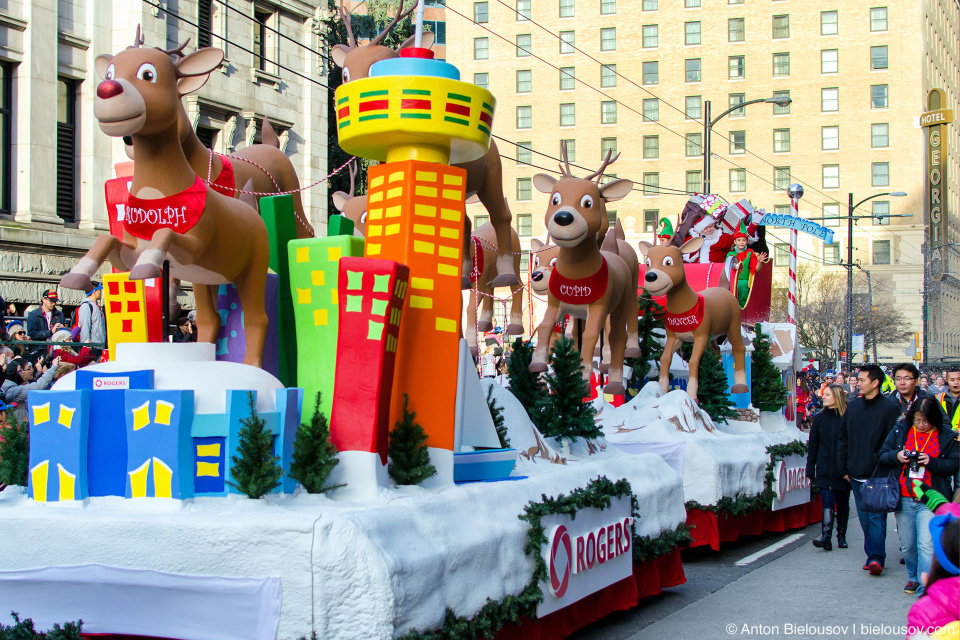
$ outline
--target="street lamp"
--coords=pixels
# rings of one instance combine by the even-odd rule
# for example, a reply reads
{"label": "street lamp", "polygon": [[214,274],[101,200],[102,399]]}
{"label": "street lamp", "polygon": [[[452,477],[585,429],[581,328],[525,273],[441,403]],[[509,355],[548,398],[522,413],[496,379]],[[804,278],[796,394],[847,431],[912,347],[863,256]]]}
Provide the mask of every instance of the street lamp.
{"label": "street lamp", "polygon": [[711,101],[705,101],[703,118],[704,126],[704,153],[703,170],[704,180],[703,189],[706,194],[711,193],[711,181],[710,176],[711,162],[711,134],[713,126],[724,117],[734,111],[751,104],[764,102],[775,104],[781,107],[788,106],[793,100],[788,96],[783,95],[767,98],[754,99],[733,106],[723,112],[715,118],[711,119]]}

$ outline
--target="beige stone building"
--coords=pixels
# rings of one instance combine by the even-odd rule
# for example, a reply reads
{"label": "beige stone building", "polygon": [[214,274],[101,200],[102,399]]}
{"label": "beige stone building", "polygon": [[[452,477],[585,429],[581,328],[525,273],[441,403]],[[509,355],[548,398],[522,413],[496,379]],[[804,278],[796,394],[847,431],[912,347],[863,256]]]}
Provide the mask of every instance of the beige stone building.
{"label": "beige stone building", "polygon": [[[460,68],[464,79],[488,86],[498,99],[494,128],[504,161],[504,189],[524,244],[545,235],[543,216],[547,198],[532,188],[531,177],[543,169],[556,170],[561,140],[568,140],[575,164],[593,170],[609,148],[623,153],[610,174],[636,181],[635,192],[613,206],[631,241],[651,240],[659,217],[677,218],[689,193],[703,191],[703,114],[708,100],[714,117],[743,101],[787,95],[792,105],[752,104],[721,119],[713,129],[712,191],[732,202],[745,197],[769,211],[789,211],[788,185],[797,181],[805,187],[800,214],[812,218],[846,216],[849,193],[855,202],[883,192],[906,191],[907,197],[880,196],[860,206],[855,215],[874,216],[859,220],[852,237],[854,261],[871,274],[873,295],[891,295],[908,316],[913,331],[923,330],[925,170],[926,139],[918,121],[930,87],[942,87],[955,110],[960,96],[960,11],[956,0],[850,0],[833,4],[777,0],[491,0],[451,5],[446,12],[446,59]],[[947,274],[930,305],[940,316],[928,332],[931,357],[960,358],[960,263],[954,246]],[[826,221],[836,232],[836,243],[827,246],[801,233],[799,257],[827,269],[847,258],[846,220]],[[960,208],[960,141],[957,123],[951,125],[948,143],[950,243],[957,243]],[[788,231],[772,228],[768,234],[778,282],[785,283]],[[879,349],[881,361],[903,360],[906,344]],[[865,272],[854,268],[855,294],[868,293]],[[483,208],[472,204],[469,212],[482,222]]]}
{"label": "beige stone building", "polygon": [[[12,0],[0,6],[0,150],[0,295],[19,303],[37,303],[41,290],[57,284],[60,277],[108,226],[103,184],[113,176],[113,164],[127,160],[120,140],[102,134],[92,113],[98,79],[93,64],[100,53],[113,53],[133,43],[137,25],[142,25],[147,45],[170,48],[190,37],[192,45],[224,47],[227,60],[200,91],[186,99],[187,109],[203,142],[224,154],[257,141],[262,118],[270,118],[305,187],[327,175],[327,97],[324,62],[316,52],[322,50],[326,2],[291,0],[268,2],[241,0],[182,0],[176,2],[145,0]],[[303,193],[304,208],[318,232],[325,230],[327,194],[325,184]],[[81,293],[67,290],[59,292],[66,304],[77,304]]]}

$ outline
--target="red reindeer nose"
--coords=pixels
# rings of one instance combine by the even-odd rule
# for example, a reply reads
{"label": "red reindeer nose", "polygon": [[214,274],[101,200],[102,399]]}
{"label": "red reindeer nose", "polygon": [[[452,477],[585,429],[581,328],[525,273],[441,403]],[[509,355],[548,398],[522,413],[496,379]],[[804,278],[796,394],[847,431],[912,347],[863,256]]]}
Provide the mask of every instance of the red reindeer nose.
{"label": "red reindeer nose", "polygon": [[118,82],[114,80],[105,80],[98,85],[97,90],[97,96],[102,99],[107,99],[123,93],[123,86]]}

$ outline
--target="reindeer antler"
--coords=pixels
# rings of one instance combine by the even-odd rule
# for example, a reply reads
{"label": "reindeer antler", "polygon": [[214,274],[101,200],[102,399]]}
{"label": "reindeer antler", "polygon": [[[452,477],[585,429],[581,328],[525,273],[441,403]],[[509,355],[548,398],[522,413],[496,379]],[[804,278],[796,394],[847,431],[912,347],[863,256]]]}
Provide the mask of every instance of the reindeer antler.
{"label": "reindeer antler", "polygon": [[597,171],[590,175],[584,179],[590,180],[597,178],[599,182],[605,169],[619,158],[620,152],[615,156],[611,158],[612,150],[608,151],[604,160],[600,167]]}
{"label": "reindeer antler", "polygon": [[562,178],[573,177],[570,167],[568,157],[567,140],[561,140],[561,152],[562,164],[559,165]]}
{"label": "reindeer antler", "polygon": [[158,46],[156,49],[168,55],[176,56],[177,58],[181,58],[185,57],[184,50],[188,45],[190,41],[190,38],[187,38],[187,40],[177,47],[169,50],[160,49]]}
{"label": "reindeer antler", "polygon": [[345,8],[342,0],[338,6],[338,10],[347,32],[349,49],[353,49],[357,47],[357,42],[352,29],[352,14]]}
{"label": "reindeer antler", "polygon": [[357,164],[355,160],[351,160],[349,164],[350,185],[349,192],[350,197],[354,197],[355,193],[355,180],[359,172]]}
{"label": "reindeer antler", "polygon": [[374,46],[380,43],[382,40],[398,22],[410,14],[416,7],[418,3],[413,3],[410,8],[403,12],[403,0],[399,0],[399,4],[397,13],[392,20],[379,35],[370,42],[370,46]]}
{"label": "reindeer antler", "polygon": [[142,25],[138,24],[135,39],[132,48],[137,48],[143,45],[145,40],[141,30],[141,26]]}

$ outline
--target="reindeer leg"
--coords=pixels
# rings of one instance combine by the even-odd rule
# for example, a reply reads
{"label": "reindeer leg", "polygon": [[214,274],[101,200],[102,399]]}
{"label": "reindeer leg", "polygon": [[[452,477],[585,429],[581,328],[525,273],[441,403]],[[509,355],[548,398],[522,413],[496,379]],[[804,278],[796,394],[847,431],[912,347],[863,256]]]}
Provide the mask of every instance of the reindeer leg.
{"label": "reindeer leg", "polygon": [[486,171],[483,184],[476,194],[490,215],[490,220],[496,232],[498,255],[496,262],[496,271],[497,275],[493,282],[493,287],[514,287],[519,286],[519,281],[513,267],[514,263],[512,254],[511,223],[512,217],[503,195],[501,159],[495,142],[491,140],[490,148],[486,157]]}
{"label": "reindeer leg", "polygon": [[476,310],[476,291],[471,288],[470,291],[467,310],[467,321],[464,327],[465,338],[470,348],[471,354],[475,359],[478,355],[477,315]]}
{"label": "reindeer leg", "polygon": [[265,310],[265,285],[269,256],[265,238],[261,249],[254,249],[255,253],[245,272],[235,282],[243,310],[243,321],[246,340],[246,349],[244,364],[260,367],[268,320]]}
{"label": "reindeer leg", "polygon": [[480,315],[476,330],[485,332],[492,331],[494,327],[493,293],[493,289],[486,285],[477,287],[478,295],[481,295],[480,306]]}
{"label": "reindeer leg", "polygon": [[637,296],[632,294],[632,292],[628,292],[625,302],[626,307],[625,314],[625,329],[627,337],[624,358],[636,358],[641,356],[641,350],[639,346],[638,324],[639,306],[639,301]]}
{"label": "reindeer leg", "polygon": [[[505,335],[521,335],[524,333],[522,308],[523,300],[523,288],[518,286],[513,292],[509,323],[505,331]],[[514,262],[516,274],[519,274],[520,256],[516,255],[514,258]]]}
{"label": "reindeer leg", "polygon": [[472,270],[475,258],[474,253],[476,249],[476,243],[473,242],[472,235],[472,224],[469,218],[464,215],[464,232],[463,261],[461,283],[461,289],[470,289],[472,285],[469,277]]}
{"label": "reindeer leg", "polygon": [[615,395],[622,395],[626,392],[623,383],[623,368],[627,339],[626,321],[621,317],[626,314],[620,313],[617,322],[611,316],[611,328],[609,334],[610,361],[609,368],[609,380],[603,392]]}
{"label": "reindeer leg", "polygon": [[706,333],[701,335],[694,334],[693,351],[689,363],[689,375],[687,389],[688,394],[692,399],[697,400],[698,383],[698,374],[699,364],[705,350],[708,346],[709,340],[709,334]]}
{"label": "reindeer leg", "polygon": [[667,393],[669,389],[669,371],[673,355],[677,347],[678,339],[675,333],[667,329],[666,332],[666,340],[662,356],[660,362],[659,384],[663,393]]}
{"label": "reindeer leg", "polygon": [[549,304],[545,313],[543,319],[537,329],[537,345],[532,356],[532,361],[528,368],[529,371],[539,373],[547,371],[548,367],[547,363],[551,346],[553,329],[556,324],[559,313],[559,306]]}
{"label": "reindeer leg", "polygon": [[127,269],[120,257],[120,249],[125,248],[135,252],[137,246],[125,244],[110,234],[102,234],[95,239],[92,247],[77,263],[72,269],[61,278],[60,285],[65,288],[85,291],[89,291],[92,287],[91,279],[105,260],[110,259],[113,265],[120,269]]}
{"label": "reindeer leg", "polygon": [[221,325],[221,318],[218,311],[216,302],[219,285],[211,285],[194,283],[194,294],[197,310],[197,342],[215,343],[217,339]]}
{"label": "reindeer leg", "polygon": [[589,312],[585,327],[582,336],[582,342],[580,350],[584,369],[583,374],[584,379],[589,383],[593,369],[592,364],[594,350],[599,338],[603,322],[598,316],[602,319],[603,315],[592,308]]}
{"label": "reindeer leg", "polygon": [[169,252],[175,251],[177,255],[188,256],[195,256],[199,254],[207,243],[202,241],[198,235],[180,234],[169,228],[162,228],[155,232],[148,246],[143,250],[129,274],[130,280],[138,280],[162,277],[162,264]]}
{"label": "reindeer leg", "polygon": [[745,360],[745,347],[740,329],[740,323],[734,320],[728,330],[727,338],[731,345],[734,362],[734,381],[735,383],[731,389],[731,393],[745,393],[750,390],[746,383]]}

